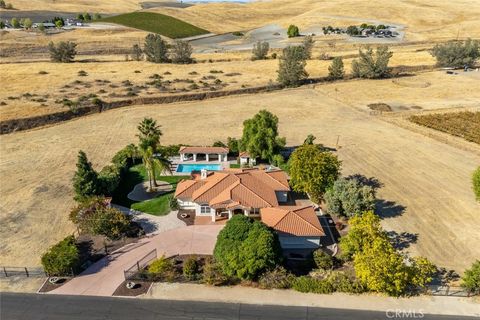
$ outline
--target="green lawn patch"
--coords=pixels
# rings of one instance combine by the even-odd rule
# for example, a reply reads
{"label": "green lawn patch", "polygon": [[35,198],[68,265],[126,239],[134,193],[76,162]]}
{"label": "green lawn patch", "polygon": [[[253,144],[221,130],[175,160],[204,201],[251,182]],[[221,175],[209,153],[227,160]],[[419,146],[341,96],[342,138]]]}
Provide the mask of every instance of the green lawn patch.
{"label": "green lawn patch", "polygon": [[127,195],[133,190],[134,186],[144,181],[148,181],[148,176],[142,163],[137,165],[132,166],[122,179],[121,183],[113,195],[113,203],[154,215],[164,215],[170,212],[169,201],[169,197],[172,196],[176,187],[177,183],[183,179],[189,179],[189,176],[165,176],[157,175],[157,181],[164,181],[172,184],[172,191],[168,193],[159,196],[153,199],[141,202],[138,202],[128,199]]}
{"label": "green lawn patch", "polygon": [[230,164],[230,168],[240,168],[241,167],[240,164]]}
{"label": "green lawn patch", "polygon": [[149,12],[133,12],[110,17],[99,20],[99,21],[113,23],[122,25],[159,34],[174,39],[195,36],[209,33],[209,31],[200,28],[170,16]]}

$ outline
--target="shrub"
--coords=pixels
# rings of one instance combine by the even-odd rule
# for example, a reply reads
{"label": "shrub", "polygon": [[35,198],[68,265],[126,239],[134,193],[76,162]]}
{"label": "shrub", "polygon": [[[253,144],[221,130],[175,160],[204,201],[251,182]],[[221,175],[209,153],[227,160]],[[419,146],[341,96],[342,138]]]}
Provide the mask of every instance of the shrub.
{"label": "shrub", "polygon": [[329,73],[328,78],[332,80],[342,79],[343,78],[345,74],[343,61],[341,57],[336,57],[332,60],[332,64],[328,67]]}
{"label": "shrub", "polygon": [[0,29],[4,29],[5,27],[5,22],[2,20],[0,20]]}
{"label": "shrub", "polygon": [[476,260],[472,265],[471,268],[466,270],[463,277],[462,278],[462,284],[461,282],[462,287],[466,288],[467,289],[471,292],[480,292],[480,260]]}
{"label": "shrub", "polygon": [[222,271],[221,266],[212,259],[207,259],[203,267],[203,272],[202,281],[207,284],[209,285],[213,285],[215,286],[225,284],[228,280],[228,278],[224,275]]}
{"label": "shrub", "polygon": [[186,64],[191,63],[194,61],[191,57],[193,50],[193,49],[189,42],[180,40],[175,40],[175,41],[172,48],[171,55],[171,59],[173,63]]}
{"label": "shrub", "polygon": [[288,27],[287,34],[289,38],[295,37],[298,37],[300,35],[299,30],[299,28],[295,25],[291,25]]}
{"label": "shrub", "polygon": [[300,276],[295,279],[292,286],[294,290],[301,292],[308,293],[330,294],[334,292],[334,288],[332,284],[328,280],[318,279],[312,278],[308,276]]}
{"label": "shrub", "polygon": [[168,53],[167,47],[167,43],[162,39],[160,35],[156,34],[148,34],[145,39],[144,52],[148,61],[156,63],[168,62],[167,51]]}
{"label": "shrub", "polygon": [[290,274],[284,267],[279,266],[274,269],[266,272],[261,275],[259,279],[259,287],[263,289],[290,289],[295,278],[294,275]]}
{"label": "shrub", "polygon": [[16,18],[12,18],[11,20],[11,24],[13,28],[19,28],[21,27],[20,24],[19,20]]}
{"label": "shrub", "polygon": [[342,216],[349,217],[349,218],[366,211],[374,210],[376,198],[375,197],[375,191],[371,186],[363,185],[356,179],[349,179],[341,178],[336,180],[332,187],[325,192],[325,201],[329,212]]}
{"label": "shrub", "polygon": [[331,256],[321,249],[317,249],[313,254],[313,257],[315,264],[319,269],[328,270],[333,268],[334,262],[333,257]]}
{"label": "shrub", "polygon": [[84,13],[83,16],[83,20],[86,21],[91,21],[92,19],[91,15],[88,13]]}
{"label": "shrub", "polygon": [[269,49],[269,43],[265,41],[259,41],[253,45],[252,54],[252,60],[261,60],[266,59]]}
{"label": "shrub", "polygon": [[188,257],[183,263],[183,274],[185,278],[190,280],[194,280],[198,274],[199,268],[197,260],[195,256],[191,256],[193,257]]}
{"label": "shrub", "polygon": [[42,255],[41,260],[43,266],[46,273],[51,276],[61,276],[70,275],[78,266],[80,260],[79,255],[78,249],[75,242],[75,238],[73,236],[69,236],[64,239],[50,248],[49,250]]}
{"label": "shrub", "polygon": [[308,73],[305,70],[306,63],[305,56],[305,50],[303,46],[289,46],[284,49],[279,61],[278,77],[277,79],[282,85],[292,87],[299,86],[301,83],[301,81],[308,77]]}
{"label": "shrub", "polygon": [[91,196],[99,194],[99,186],[98,177],[96,172],[93,168],[91,163],[88,160],[86,155],[83,151],[79,151],[77,163],[77,169],[74,175],[73,180],[73,185],[75,194],[74,198],[78,201],[81,201]]}
{"label": "shrub", "polygon": [[302,42],[302,46],[304,47],[305,57],[306,60],[311,59],[312,54],[312,50],[315,42],[313,39],[313,37],[309,35],[304,38]]}
{"label": "shrub", "polygon": [[97,13],[94,13],[93,18],[93,20],[100,20],[102,18],[101,14]]}
{"label": "shrub", "polygon": [[169,199],[169,203],[170,209],[175,211],[179,209],[179,205],[178,201],[174,196],[170,196]]}
{"label": "shrub", "polygon": [[58,62],[67,63],[72,62],[77,52],[76,51],[76,43],[68,41],[67,42],[61,41],[56,45],[52,42],[51,41],[48,47],[50,54],[50,58],[52,62]]}
{"label": "shrub", "polygon": [[152,278],[157,280],[161,280],[165,279],[170,278],[172,273],[174,270],[174,266],[172,260],[165,258],[165,256],[161,256],[153,261],[149,266],[147,270],[147,274]]}
{"label": "shrub", "polygon": [[113,191],[119,186],[121,178],[121,169],[115,165],[108,165],[104,167],[98,174],[99,192],[97,193],[104,195],[112,195]]}
{"label": "shrub", "polygon": [[447,43],[443,44],[439,44],[434,47],[431,52],[432,56],[436,58],[438,66],[443,67],[449,67],[460,68],[466,66],[470,67],[474,67],[477,60],[480,56],[480,42],[477,40],[473,40],[469,39],[465,41],[451,41]]}
{"label": "shrub", "polygon": [[364,78],[373,79],[384,78],[389,76],[391,71],[388,65],[390,58],[394,55],[389,50],[387,46],[378,46],[374,55],[373,48],[372,50],[369,46],[366,51],[360,49],[359,52],[360,57],[359,60],[355,59],[352,63],[352,73],[354,77],[359,78]]}
{"label": "shrub", "polygon": [[472,177],[472,181],[474,193],[477,200],[478,201],[480,201],[480,165],[473,173]]}
{"label": "shrub", "polygon": [[31,19],[27,18],[23,20],[23,27],[26,29],[30,29],[32,27],[33,23]]}
{"label": "shrub", "polygon": [[139,45],[138,44],[134,44],[132,48],[132,51],[131,56],[132,60],[138,61],[142,61],[143,59],[143,52]]}
{"label": "shrub", "polygon": [[350,277],[342,271],[335,271],[331,272],[327,279],[332,285],[335,291],[340,292],[349,293],[353,293],[358,294],[366,291],[363,285],[357,280]]}

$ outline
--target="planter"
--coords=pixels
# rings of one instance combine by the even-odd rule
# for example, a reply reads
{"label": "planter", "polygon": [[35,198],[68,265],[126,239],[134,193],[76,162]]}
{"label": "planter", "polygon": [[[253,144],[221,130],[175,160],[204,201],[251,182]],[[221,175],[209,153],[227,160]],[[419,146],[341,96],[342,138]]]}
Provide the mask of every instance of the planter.
{"label": "planter", "polygon": [[179,216],[183,219],[184,219],[188,217],[189,217],[189,215],[185,213],[183,213]]}
{"label": "planter", "polygon": [[50,282],[48,283],[55,284],[56,284],[60,282],[61,278],[57,277],[50,277],[48,281]]}
{"label": "planter", "polygon": [[134,282],[131,281],[126,283],[126,288],[129,289],[133,289],[138,285]]}

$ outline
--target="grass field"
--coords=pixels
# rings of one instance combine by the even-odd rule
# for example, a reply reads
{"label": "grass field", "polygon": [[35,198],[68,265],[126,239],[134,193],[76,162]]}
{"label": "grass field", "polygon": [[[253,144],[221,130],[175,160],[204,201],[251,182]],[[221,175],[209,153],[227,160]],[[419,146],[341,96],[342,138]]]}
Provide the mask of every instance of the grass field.
{"label": "grass field", "polygon": [[480,145],[480,112],[470,112],[461,112],[440,114],[416,115],[409,117],[409,120],[417,124],[430,128],[451,134],[455,136],[461,137],[468,141],[476,143]]}
{"label": "grass field", "polygon": [[196,36],[209,33],[210,32],[175,18],[166,15],[150,12],[133,12],[131,13],[123,14],[102,19],[101,22],[106,22],[118,24],[129,27],[155,33],[174,39]]}
{"label": "grass field", "polygon": [[[440,265],[461,271],[480,255],[478,227],[480,223],[479,209],[470,186],[471,173],[480,163],[480,147],[476,153],[458,149],[369,115],[368,111],[352,106],[349,101],[352,96],[359,95],[359,105],[371,99],[359,94],[364,91],[365,83],[335,84],[255,95],[159,106],[140,106],[109,111],[50,127],[2,136],[0,159],[0,175],[3,181],[1,189],[2,200],[1,225],[3,239],[0,250],[4,265],[36,265],[43,250],[73,230],[67,217],[70,208],[73,204],[70,180],[75,169],[76,156],[79,149],[85,150],[97,170],[108,162],[115,152],[127,144],[135,141],[136,125],[145,116],[154,117],[162,126],[164,144],[177,143],[207,145],[217,140],[225,140],[227,136],[240,136],[243,120],[250,117],[264,107],[276,114],[280,120],[280,133],[292,145],[301,143],[310,132],[325,146],[335,147],[338,139],[338,154],[343,163],[343,175],[359,173],[369,177],[376,177],[383,185],[378,194],[382,200],[379,204],[386,216],[382,223],[388,230],[418,234],[418,240],[408,248],[411,253],[425,255]],[[424,99],[421,105],[427,109],[431,101],[435,105],[437,94],[430,88],[409,89],[411,99]],[[377,99],[386,94],[380,85],[391,80],[376,81],[381,91],[369,93]],[[450,90],[451,98],[459,100],[464,94],[459,90]],[[404,102],[410,98],[403,94]]]}

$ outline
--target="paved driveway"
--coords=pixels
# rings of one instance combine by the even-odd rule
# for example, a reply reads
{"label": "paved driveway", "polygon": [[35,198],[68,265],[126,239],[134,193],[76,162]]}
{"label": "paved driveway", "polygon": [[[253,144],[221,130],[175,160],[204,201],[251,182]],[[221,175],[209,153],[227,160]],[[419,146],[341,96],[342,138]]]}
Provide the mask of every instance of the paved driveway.
{"label": "paved driveway", "polygon": [[111,296],[119,285],[124,281],[124,276],[123,271],[131,266],[138,260],[154,249],[156,249],[158,256],[164,255],[168,256],[178,254],[212,254],[218,233],[224,227],[221,225],[206,225],[198,226],[195,225],[166,231],[148,238],[143,239],[137,243],[130,244],[116,251],[111,255],[104,258],[95,263],[81,274],[59,288],[48,293],[53,294],[84,295],[103,296]]}

